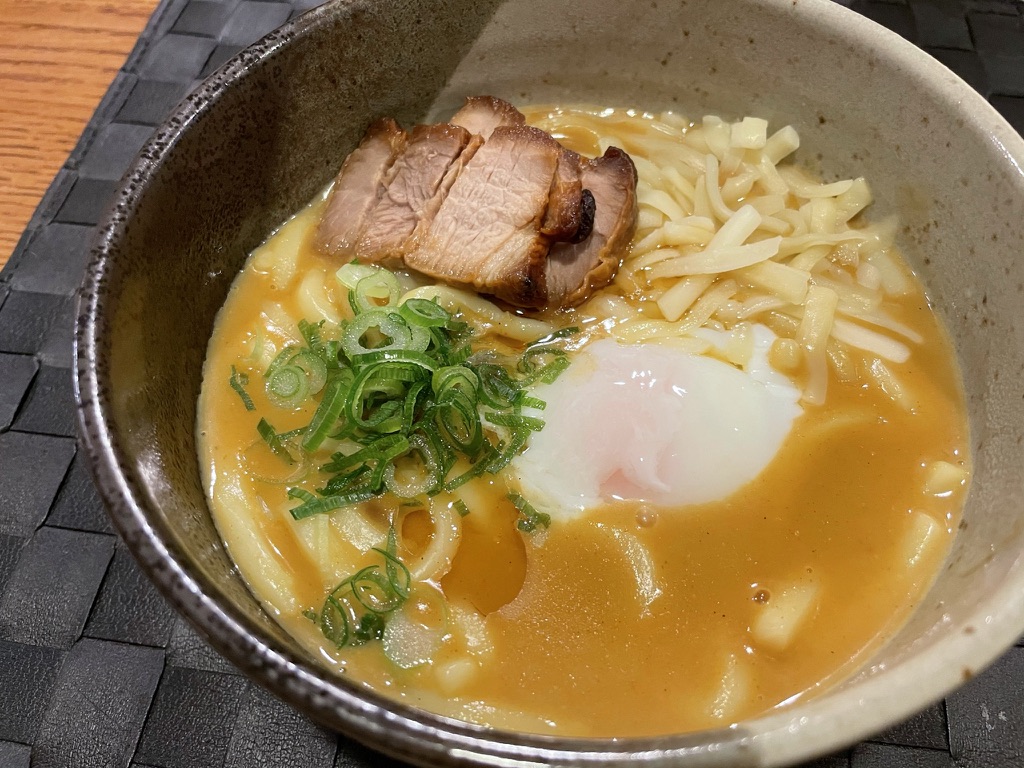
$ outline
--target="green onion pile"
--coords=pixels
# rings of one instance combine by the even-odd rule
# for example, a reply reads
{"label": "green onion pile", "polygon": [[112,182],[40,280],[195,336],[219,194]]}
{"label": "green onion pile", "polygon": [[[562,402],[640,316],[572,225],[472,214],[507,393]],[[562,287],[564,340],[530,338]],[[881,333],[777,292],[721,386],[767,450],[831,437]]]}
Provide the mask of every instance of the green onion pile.
{"label": "green onion pile", "polygon": [[[341,322],[339,333],[329,333],[323,322],[298,324],[305,344],[285,346],[265,372],[266,395],[272,404],[293,410],[316,396],[320,400],[310,423],[301,429],[279,434],[264,417],[257,426],[260,435],[274,453],[288,464],[317,451],[330,439],[338,448],[321,468],[327,482],[314,493],[299,487],[288,488],[288,496],[299,503],[290,511],[296,520],[322,514],[389,493],[406,500],[454,490],[475,477],[500,472],[524,447],[531,433],[544,427],[543,419],[523,413],[524,409],[543,410],[545,402],[526,393],[535,382],[552,383],[570,364],[559,342],[578,331],[572,327],[531,343],[516,359],[473,353],[470,343],[474,330],[433,301],[411,298],[400,304],[398,279],[386,269],[350,263],[337,272],[339,280],[348,287],[353,319]],[[508,495],[520,512],[520,530],[531,531],[549,521],[517,494]],[[248,381],[233,369],[230,384],[250,409],[251,400],[243,387]]]}
{"label": "green onion pile", "polygon": [[412,579],[409,570],[397,557],[397,539],[393,526],[389,532],[385,549],[373,548],[384,560],[384,573],[377,564],[367,566],[340,582],[327,596],[319,614],[311,610],[305,612],[306,617],[318,624],[323,635],[338,647],[357,646],[382,638],[388,617],[401,607],[409,597]]}

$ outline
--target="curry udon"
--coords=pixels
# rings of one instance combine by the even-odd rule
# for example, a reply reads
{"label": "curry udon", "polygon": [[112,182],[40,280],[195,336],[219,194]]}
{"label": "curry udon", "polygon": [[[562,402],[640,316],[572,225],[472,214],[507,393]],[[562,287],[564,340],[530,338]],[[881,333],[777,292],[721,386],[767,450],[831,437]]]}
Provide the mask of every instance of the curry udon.
{"label": "curry udon", "polygon": [[[322,196],[281,226],[245,263],[218,318],[205,366],[198,421],[200,460],[214,519],[239,570],[267,611],[324,665],[389,696],[444,715],[507,729],[601,737],[664,734],[728,724],[806,696],[850,673],[902,623],[930,585],[950,545],[970,475],[967,424],[954,355],[919,283],[894,249],[892,222],[867,223],[860,214],[872,201],[865,179],[821,183],[787,160],[800,141],[792,127],[769,133],[763,120],[686,119],[627,110],[538,107],[524,110],[529,122],[591,158],[616,145],[630,154],[639,174],[637,234],[615,280],[576,308],[530,314],[508,311],[484,296],[360,264],[346,265],[317,251],[313,234],[325,201]],[[528,440],[496,473],[479,472],[459,482],[423,483],[428,453],[391,462],[385,452],[361,466],[351,457],[366,448],[333,422],[309,451],[302,450],[329,386],[318,380],[304,399],[267,385],[284,349],[307,380],[322,372],[300,356],[319,349],[337,355],[358,316],[349,293],[369,277],[362,304],[368,313],[425,300],[473,360],[505,366],[515,413],[484,419],[502,450],[518,425],[527,424]],[[381,470],[391,492],[331,509],[322,490],[337,476]],[[562,360],[544,377],[516,364],[541,348],[538,364]],[[389,340],[371,331],[355,340],[369,347]]]}

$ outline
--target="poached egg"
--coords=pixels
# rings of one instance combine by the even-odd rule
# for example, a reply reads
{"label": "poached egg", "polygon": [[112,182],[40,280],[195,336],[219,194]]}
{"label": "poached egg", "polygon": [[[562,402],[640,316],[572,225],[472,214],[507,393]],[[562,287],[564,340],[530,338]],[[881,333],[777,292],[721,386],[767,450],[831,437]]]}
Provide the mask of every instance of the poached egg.
{"label": "poached egg", "polygon": [[[771,368],[766,355],[776,337],[766,326],[754,325],[752,354],[742,369],[721,360],[654,343],[628,347],[610,339],[595,340],[574,356],[572,364],[553,384],[537,386],[532,394],[547,402],[541,415],[547,426],[532,435],[526,450],[510,466],[524,496],[554,519],[572,519],[591,509],[620,500],[639,500],[656,507],[677,507],[723,499],[759,475],[774,458],[801,412],[800,391],[790,379]],[[699,332],[712,346],[723,347],[728,334],[712,331]]]}

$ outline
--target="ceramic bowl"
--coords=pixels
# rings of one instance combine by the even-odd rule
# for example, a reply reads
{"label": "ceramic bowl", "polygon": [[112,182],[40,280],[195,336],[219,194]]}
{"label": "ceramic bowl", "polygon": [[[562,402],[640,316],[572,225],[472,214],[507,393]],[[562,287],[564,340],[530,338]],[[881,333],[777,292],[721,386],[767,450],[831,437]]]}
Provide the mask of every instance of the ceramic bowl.
{"label": "ceramic bowl", "polygon": [[[144,570],[205,638],[241,670],[316,720],[394,756],[425,765],[618,764],[638,760],[654,765],[712,766],[781,765],[837,749],[875,733],[939,698],[989,664],[1024,631],[1024,475],[1024,415],[1022,411],[1024,260],[1024,141],[972,90],[936,62],[891,33],[826,0],[654,0],[647,2],[540,0],[350,0],[319,7],[240,54],[190,96],[148,144],[130,171],[104,223],[81,296],[77,343],[77,395],[84,444],[113,521]],[[937,581],[906,626],[858,674],[814,698],[723,730],[631,740],[579,740],[496,731],[448,720],[394,703],[324,672],[259,608],[225,554],[204,500],[193,437],[202,359],[214,318],[248,252],[327,183],[372,117],[391,114],[404,124],[448,114],[466,94],[489,93],[520,102],[578,101],[740,117],[750,113],[797,126],[804,141],[799,156],[828,175],[868,177],[879,209],[900,213],[900,243],[949,327],[964,374],[976,473],[960,532]]]}

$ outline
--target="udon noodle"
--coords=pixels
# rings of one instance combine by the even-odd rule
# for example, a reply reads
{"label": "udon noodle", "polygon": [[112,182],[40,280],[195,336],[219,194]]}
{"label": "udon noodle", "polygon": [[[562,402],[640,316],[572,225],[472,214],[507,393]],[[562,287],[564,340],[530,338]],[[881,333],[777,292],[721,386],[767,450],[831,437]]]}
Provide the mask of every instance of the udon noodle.
{"label": "udon noodle", "polygon": [[[200,458],[214,519],[242,575],[270,614],[323,664],[354,681],[433,712],[501,728],[591,736],[633,736],[685,731],[736,722],[808,695],[852,672],[908,615],[927,589],[950,545],[971,472],[963,400],[952,350],[917,281],[893,245],[894,220],[868,224],[861,213],[873,200],[864,178],[822,182],[791,161],[800,139],[792,126],[773,131],[760,119],[689,121],[679,116],[606,109],[541,107],[524,110],[529,121],[587,157],[616,145],[629,153],[638,169],[639,222],[633,245],[612,284],[575,309],[524,316],[473,293],[398,273],[401,302],[426,298],[470,325],[475,354],[515,357],[529,342],[572,326],[580,330],[563,340],[569,376],[587,350],[607,345],[673,350],[752,374],[755,362],[794,387],[797,417],[762,472],[722,497],[673,507],[619,498],[563,519],[556,500],[543,498],[518,476],[540,444],[528,444],[522,463],[432,495],[388,496],[296,520],[296,499],[314,498],[332,453],[356,450],[335,439],[291,464],[280,460],[314,418],[318,398],[282,407],[265,390],[264,375],[284,348],[309,342],[309,327],[329,341],[353,312],[347,299],[353,276],[312,247],[323,196],[292,218],[252,254],[230,293],[210,345],[199,409]],[[330,600],[352,599],[356,573],[375,573],[373,600],[400,596],[338,643]],[[549,404],[545,439],[577,431],[596,446],[627,413],[606,413],[598,420],[559,419]],[[671,431],[669,439],[713,451],[706,435]]]}

